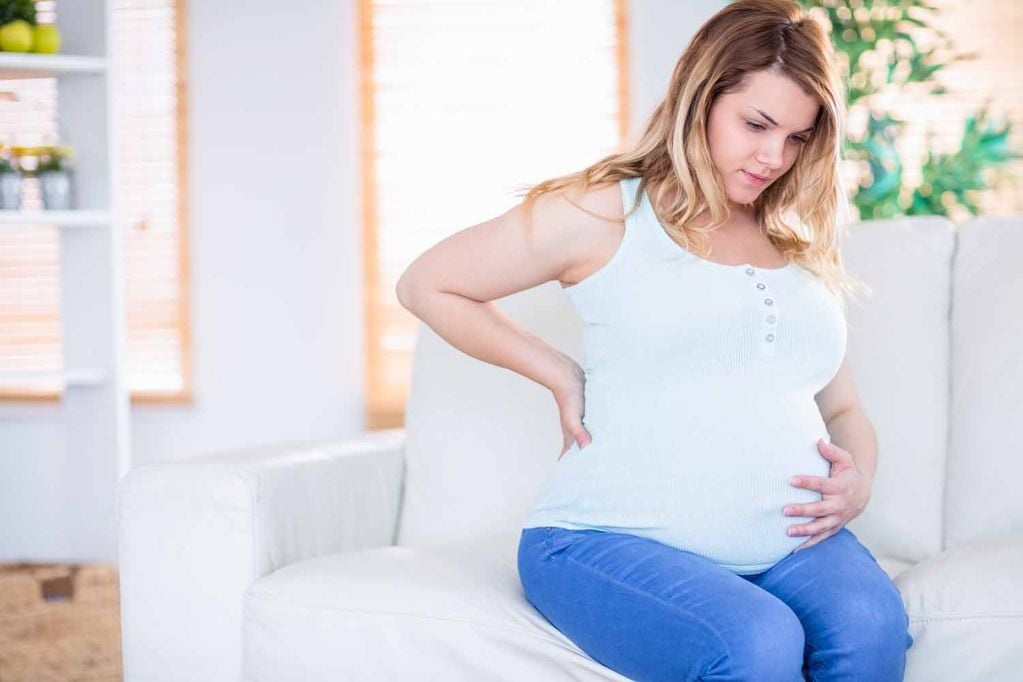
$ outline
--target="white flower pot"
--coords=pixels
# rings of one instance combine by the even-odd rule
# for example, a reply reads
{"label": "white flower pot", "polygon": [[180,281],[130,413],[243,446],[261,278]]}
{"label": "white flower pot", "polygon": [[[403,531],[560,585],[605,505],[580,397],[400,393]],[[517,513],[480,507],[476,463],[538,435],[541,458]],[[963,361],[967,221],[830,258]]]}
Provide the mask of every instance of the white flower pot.
{"label": "white flower pot", "polygon": [[71,206],[71,179],[69,171],[45,171],[38,174],[42,202],[46,210],[70,210]]}
{"label": "white flower pot", "polygon": [[22,190],[22,177],[20,173],[14,172],[2,172],[0,175],[0,209],[7,210],[20,210],[21,206]]}

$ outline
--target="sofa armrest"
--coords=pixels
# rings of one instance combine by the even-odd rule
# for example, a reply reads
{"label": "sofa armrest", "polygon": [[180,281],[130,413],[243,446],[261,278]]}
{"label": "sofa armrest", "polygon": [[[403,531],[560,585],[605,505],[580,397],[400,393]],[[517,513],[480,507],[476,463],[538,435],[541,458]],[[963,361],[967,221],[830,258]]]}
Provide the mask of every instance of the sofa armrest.
{"label": "sofa armrest", "polygon": [[985,537],[947,550],[924,560],[898,575],[894,581],[902,594],[910,620],[910,630],[915,642],[908,653],[906,680],[995,680],[1016,678],[1023,663],[1023,584],[1018,577],[1023,574],[1023,531]]}
{"label": "sofa armrest", "polygon": [[125,680],[238,680],[241,674],[243,598],[251,582],[292,562],[339,552],[391,545],[395,540],[404,469],[404,428],[369,432],[356,438],[309,443],[292,443],[191,457],[177,461],[133,468],[119,483],[117,497],[122,639]]}

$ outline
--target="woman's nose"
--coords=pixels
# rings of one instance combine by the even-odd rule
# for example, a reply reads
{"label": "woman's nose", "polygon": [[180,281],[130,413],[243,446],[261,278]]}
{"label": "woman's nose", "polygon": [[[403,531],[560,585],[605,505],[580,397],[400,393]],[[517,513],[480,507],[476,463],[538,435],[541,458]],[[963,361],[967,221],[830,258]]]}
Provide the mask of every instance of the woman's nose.
{"label": "woman's nose", "polygon": [[784,142],[768,141],[761,147],[760,152],[757,157],[757,163],[760,164],[760,168],[752,172],[760,173],[766,170],[773,171],[779,169],[783,163],[784,153]]}

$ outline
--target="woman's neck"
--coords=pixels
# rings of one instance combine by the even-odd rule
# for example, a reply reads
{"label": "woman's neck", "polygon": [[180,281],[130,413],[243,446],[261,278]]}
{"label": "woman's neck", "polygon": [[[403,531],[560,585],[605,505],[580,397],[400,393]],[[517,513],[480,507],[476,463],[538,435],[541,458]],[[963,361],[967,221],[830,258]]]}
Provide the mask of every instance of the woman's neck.
{"label": "woman's neck", "polygon": [[[763,231],[755,216],[755,210],[753,206],[739,204],[730,200],[728,200],[730,215],[726,223],[715,229],[722,233],[733,233],[737,234],[748,233],[758,234]],[[692,226],[698,228],[704,227],[710,223],[710,211],[704,211],[693,220]],[[658,186],[651,182],[647,187],[647,194],[652,204],[656,200],[655,196]],[[657,206],[656,213],[660,216],[668,212]]]}

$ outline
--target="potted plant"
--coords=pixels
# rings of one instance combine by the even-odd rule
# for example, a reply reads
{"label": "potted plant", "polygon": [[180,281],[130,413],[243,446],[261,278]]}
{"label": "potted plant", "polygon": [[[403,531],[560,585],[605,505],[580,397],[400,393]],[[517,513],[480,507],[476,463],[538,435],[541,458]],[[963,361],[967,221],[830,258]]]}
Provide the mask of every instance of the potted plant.
{"label": "potted plant", "polygon": [[73,149],[67,146],[55,145],[35,147],[37,162],[33,173],[39,182],[41,196],[43,205],[46,210],[67,210],[71,208],[72,172]]}
{"label": "potted plant", "polygon": [[4,144],[0,142],[0,209],[7,210],[18,210],[21,206],[21,198],[22,176],[9,151]]}

